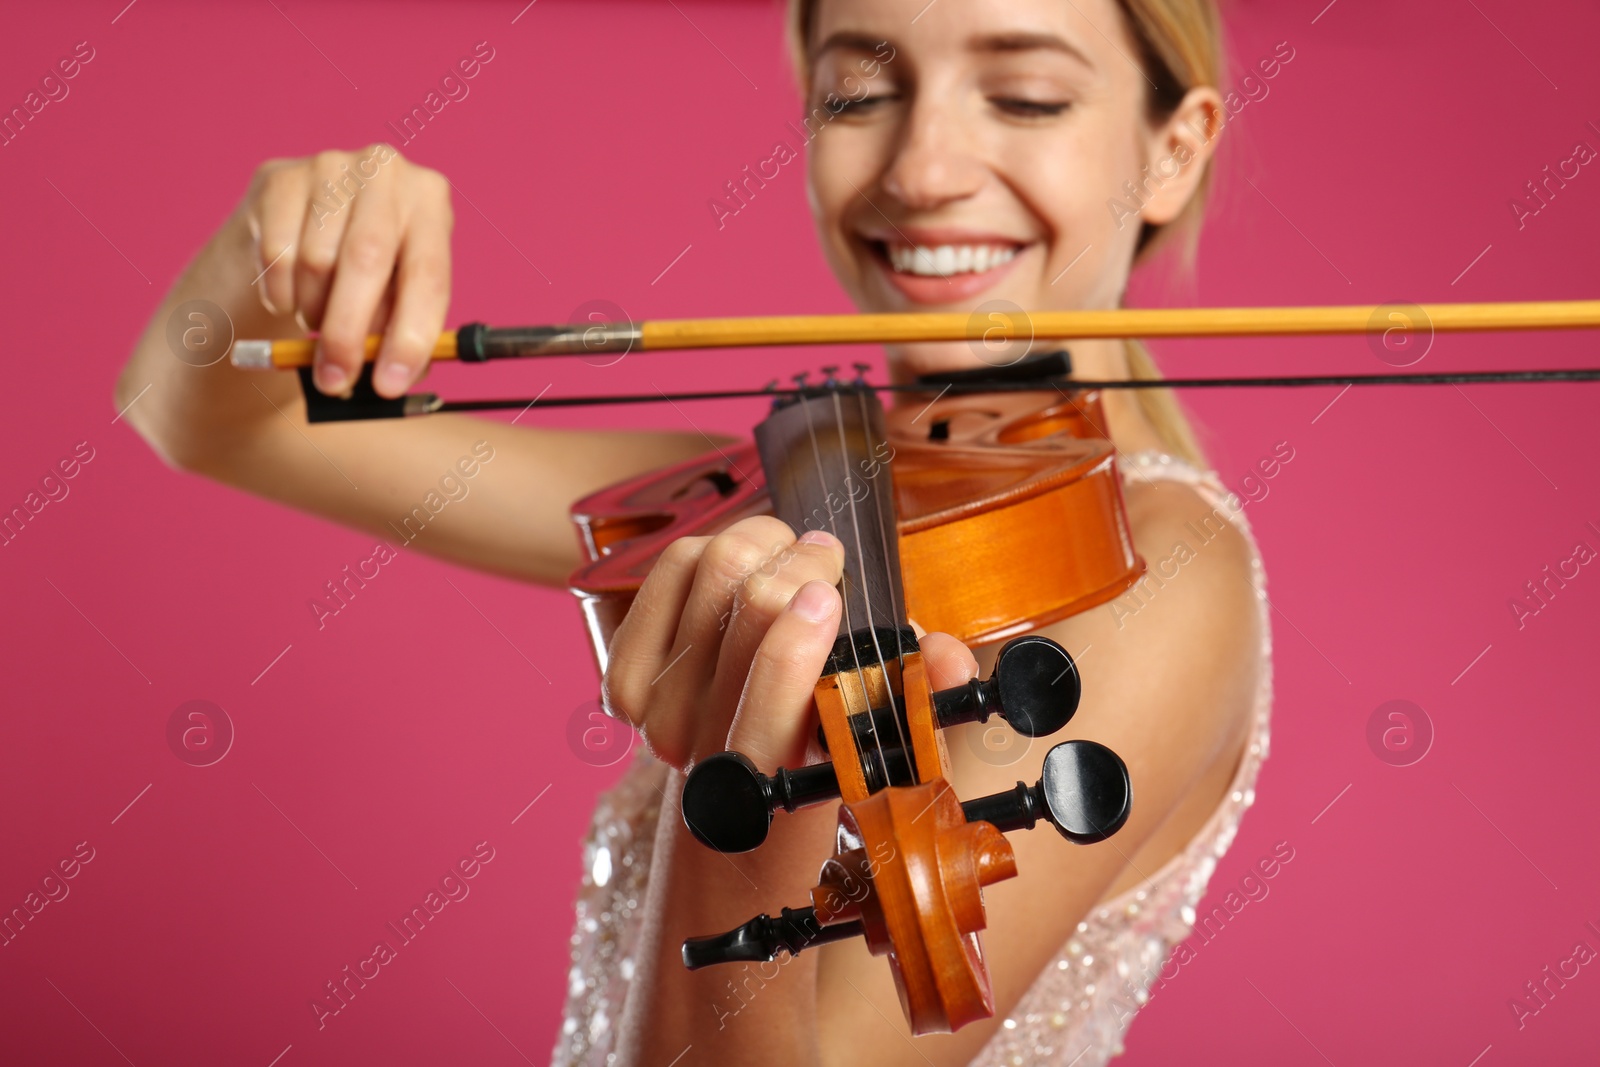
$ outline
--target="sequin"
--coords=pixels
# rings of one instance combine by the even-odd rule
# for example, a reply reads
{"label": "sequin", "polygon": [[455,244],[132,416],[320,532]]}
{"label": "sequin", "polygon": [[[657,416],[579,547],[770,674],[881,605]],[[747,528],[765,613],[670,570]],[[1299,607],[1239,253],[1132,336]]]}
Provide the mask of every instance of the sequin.
{"label": "sequin", "polygon": [[[574,973],[585,976],[582,990],[568,993],[561,1033],[551,1063],[606,1067],[614,1062],[615,1019],[619,1016],[635,971],[634,954],[648,875],[649,859],[666,772],[666,767],[641,752],[619,785],[600,797],[584,852],[584,879],[575,907],[577,920],[570,953]],[[610,858],[605,882],[596,877],[596,860],[602,848]],[[593,917],[603,914],[608,917],[603,925]]]}
{"label": "sequin", "polygon": [[[1244,810],[1255,801],[1254,783],[1270,750],[1271,636],[1264,570],[1256,553],[1250,565],[1264,642],[1251,736],[1228,793],[1196,837],[1149,880],[1097,908],[1078,927],[1051,966],[1046,966],[975,1058],[971,1066],[1101,1067],[1124,1051],[1123,1036],[1135,1010],[1150,1000],[1149,990],[1173,949],[1189,936],[1218,859],[1231,846]],[[609,1067],[617,1060],[610,1044],[635,970],[634,958],[665,769],[641,751],[621,783],[600,798],[583,854],[583,886],[576,901],[569,992],[552,1064]],[[1243,509],[1214,476],[1166,454],[1143,452],[1120,456],[1125,479],[1170,480],[1189,485],[1241,531],[1254,552],[1255,543]]]}

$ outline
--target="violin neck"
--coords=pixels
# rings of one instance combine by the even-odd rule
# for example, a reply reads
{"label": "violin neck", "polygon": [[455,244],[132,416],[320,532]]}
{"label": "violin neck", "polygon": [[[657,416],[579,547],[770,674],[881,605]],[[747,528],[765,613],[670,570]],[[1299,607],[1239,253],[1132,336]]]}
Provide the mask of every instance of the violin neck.
{"label": "violin neck", "polygon": [[[754,430],[776,515],[800,535],[818,529],[835,535],[844,546],[846,563],[841,592],[844,603],[840,637],[856,644],[879,633],[894,637],[909,629],[902,588],[891,463],[894,453],[888,443],[883,408],[873,391],[849,385],[808,393],[779,408]],[[900,648],[884,648],[882,656],[898,655]]]}

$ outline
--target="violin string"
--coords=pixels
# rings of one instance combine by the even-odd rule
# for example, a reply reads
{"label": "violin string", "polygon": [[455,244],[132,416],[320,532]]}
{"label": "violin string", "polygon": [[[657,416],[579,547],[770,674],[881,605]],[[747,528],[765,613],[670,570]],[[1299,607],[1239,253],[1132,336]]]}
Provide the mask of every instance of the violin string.
{"label": "violin string", "polygon": [[[855,630],[851,614],[849,599],[850,572],[848,547],[846,545],[846,564],[843,575],[845,589],[841,591],[844,632],[855,666],[855,676],[861,687],[863,703],[868,709],[868,729],[882,766],[887,769],[887,762],[881,742],[878,738],[875,721],[870,714],[870,699],[867,693],[863,669],[853,635]],[[799,399],[805,417],[818,479],[818,488],[823,491],[825,508],[827,479],[824,471],[820,445],[812,418],[811,400],[802,395]],[[864,755],[852,729],[851,743],[865,772]],[[833,510],[829,506],[827,520],[830,532],[837,538],[838,534]],[[845,542],[839,538],[842,547]]]}
{"label": "violin string", "polygon": [[[902,614],[892,575],[889,591],[891,617],[894,625],[897,666],[903,699],[909,700],[905,695],[905,651],[901,623]],[[912,750],[907,740],[900,710],[896,708],[891,696],[890,707],[895,724],[897,737],[905,757],[907,768],[913,780],[917,778]],[[887,492],[874,495],[875,509],[879,515],[878,532],[884,560],[888,560],[890,556],[883,502],[889,499]],[[876,449],[870,433],[871,423],[865,390],[857,390],[857,396],[869,454],[875,454]],[[873,491],[869,485],[869,495]]]}
{"label": "violin string", "polygon": [[[1285,388],[1339,385],[1454,385],[1600,381],[1600,368],[1548,370],[1355,375],[1322,375],[1271,377],[1131,379],[1127,380],[1053,379],[1049,381],[980,381],[941,384],[949,394],[1044,391],[1059,383],[1079,390],[1244,388]],[[553,408],[724,399],[757,398],[778,399],[799,397],[799,390],[760,389],[597,396],[518,398],[452,401],[439,401],[431,394],[412,394],[416,398],[432,401],[426,412],[467,412],[532,407]],[[866,388],[889,393],[924,393],[934,391],[936,385],[923,383],[887,384],[864,383]]]}
{"label": "violin string", "polygon": [[[886,690],[889,694],[891,717],[895,719],[898,733],[898,716],[894,714],[893,692],[887,666],[878,635],[872,605],[872,589],[864,579],[861,586],[866,614],[866,622]],[[838,435],[841,463],[848,477],[850,462],[843,423],[842,408],[839,392],[835,390],[831,395],[836,430]],[[845,495],[849,502],[850,522],[855,544],[858,563],[864,560],[859,518],[853,493],[847,491]],[[890,769],[882,747],[881,741],[877,741],[885,783],[890,784]],[[874,738],[877,739],[876,720],[871,714],[871,701],[869,696],[865,701],[873,728]],[[863,694],[867,693],[863,677]],[[904,738],[902,734],[901,741],[904,752]],[[905,752],[908,762],[910,754]]]}

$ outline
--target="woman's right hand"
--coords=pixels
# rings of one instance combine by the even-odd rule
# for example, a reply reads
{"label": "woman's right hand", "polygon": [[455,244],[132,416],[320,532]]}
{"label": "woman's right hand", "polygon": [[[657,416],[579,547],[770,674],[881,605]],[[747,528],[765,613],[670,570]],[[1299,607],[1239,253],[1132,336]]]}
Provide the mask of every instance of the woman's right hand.
{"label": "woman's right hand", "polygon": [[308,158],[268,160],[257,169],[242,206],[256,250],[257,294],[269,314],[292,315],[303,330],[321,332],[314,373],[317,386],[330,395],[346,394],[362,368],[367,334],[383,333],[373,378],[375,390],[388,398],[402,394],[423,374],[445,319],[450,295],[452,210],[450,183],[437,171],[408,162],[391,145],[377,144],[357,152],[327,151]]}

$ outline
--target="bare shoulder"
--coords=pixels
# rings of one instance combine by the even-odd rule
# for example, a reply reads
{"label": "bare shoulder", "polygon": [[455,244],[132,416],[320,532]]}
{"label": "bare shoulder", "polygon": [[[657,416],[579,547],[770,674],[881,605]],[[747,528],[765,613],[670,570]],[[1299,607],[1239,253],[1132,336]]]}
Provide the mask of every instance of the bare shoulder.
{"label": "bare shoulder", "polygon": [[1198,775],[1207,756],[1220,759],[1247,728],[1262,659],[1261,619],[1253,573],[1256,564],[1253,546],[1237,522],[1237,496],[1215,505],[1193,487],[1174,479],[1130,483],[1125,496],[1135,547],[1146,564],[1145,574],[1126,592],[1101,608],[1067,624],[1090,648],[1084,670],[1118,695],[1123,730],[1136,724],[1127,721],[1128,711],[1141,709],[1145,730],[1180,731],[1196,746],[1182,769]]}
{"label": "bare shoulder", "polygon": [[1238,497],[1230,497],[1218,507],[1194,488],[1180,481],[1163,479],[1129,484],[1125,496],[1135,547],[1146,563],[1146,574],[1130,591],[1110,604],[1111,621],[1119,631],[1130,630],[1139,621],[1143,640],[1178,639],[1214,654],[1235,643],[1227,638],[1255,628],[1254,550],[1237,523]]}
{"label": "bare shoulder", "polygon": [[1237,522],[1237,496],[1215,505],[1191,485],[1175,480],[1132,481],[1125,496],[1135,547],[1147,566],[1144,575],[1128,590],[1106,605],[1051,628],[1050,634],[1079,656],[1085,696],[1074,726],[1123,753],[1143,787],[1147,833],[1157,836],[1170,816],[1195,805],[1208,814],[1212,803],[1191,791],[1229,775],[1250,724],[1263,663],[1262,621],[1253,573],[1256,564],[1253,546]]}
{"label": "bare shoulder", "polygon": [[[1236,496],[1216,507],[1193,487],[1175,479],[1133,480],[1124,495],[1135,548],[1145,563],[1144,576],[1112,601],[1039,630],[1065,647],[1078,663],[1084,694],[1071,728],[1075,736],[1097,739],[1121,753],[1163,786],[1143,792],[1164,817],[1215,764],[1228,762],[1248,729],[1263,661],[1262,622],[1253,575],[1256,564],[1253,546],[1236,521]],[[1043,751],[1031,752],[1015,765],[951,745],[958,774],[982,786],[1005,784],[1043,760]]]}

